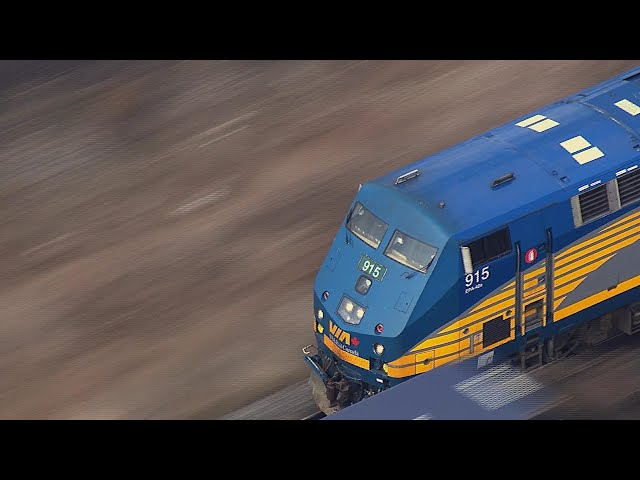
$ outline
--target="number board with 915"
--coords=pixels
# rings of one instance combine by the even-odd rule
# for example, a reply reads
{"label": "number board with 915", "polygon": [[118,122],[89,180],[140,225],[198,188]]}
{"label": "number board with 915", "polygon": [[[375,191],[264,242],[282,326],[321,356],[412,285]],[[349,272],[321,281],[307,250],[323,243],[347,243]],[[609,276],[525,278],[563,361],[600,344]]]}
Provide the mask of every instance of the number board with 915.
{"label": "number board with 915", "polygon": [[383,278],[387,271],[387,267],[371,259],[367,256],[363,255],[360,260],[358,264],[358,269],[363,272],[368,274],[374,279],[381,282]]}

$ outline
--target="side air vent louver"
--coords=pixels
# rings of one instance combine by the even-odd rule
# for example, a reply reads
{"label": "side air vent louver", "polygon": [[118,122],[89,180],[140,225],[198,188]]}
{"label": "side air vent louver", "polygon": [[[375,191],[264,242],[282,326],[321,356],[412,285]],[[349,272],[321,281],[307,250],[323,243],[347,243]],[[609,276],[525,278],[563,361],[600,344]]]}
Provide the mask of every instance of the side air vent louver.
{"label": "side air vent louver", "polygon": [[503,319],[502,315],[500,316],[488,321],[483,324],[483,349],[502,340],[509,338],[511,332],[509,319]]}
{"label": "side air vent louver", "polygon": [[618,177],[618,186],[621,206],[625,206],[636,201],[636,200],[640,199],[640,169],[635,171]]}
{"label": "side air vent louver", "polygon": [[606,185],[606,183],[590,191],[584,193],[579,196],[579,200],[582,219],[582,223],[585,223],[592,219],[609,212],[609,204]]}

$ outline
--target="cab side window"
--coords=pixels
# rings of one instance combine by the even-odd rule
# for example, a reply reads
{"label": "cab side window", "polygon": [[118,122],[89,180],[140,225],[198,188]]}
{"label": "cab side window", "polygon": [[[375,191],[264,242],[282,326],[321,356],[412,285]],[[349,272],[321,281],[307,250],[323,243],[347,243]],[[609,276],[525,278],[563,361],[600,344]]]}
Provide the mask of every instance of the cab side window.
{"label": "cab side window", "polygon": [[470,251],[473,267],[481,265],[511,252],[511,241],[508,227],[502,229],[473,241],[466,244]]}

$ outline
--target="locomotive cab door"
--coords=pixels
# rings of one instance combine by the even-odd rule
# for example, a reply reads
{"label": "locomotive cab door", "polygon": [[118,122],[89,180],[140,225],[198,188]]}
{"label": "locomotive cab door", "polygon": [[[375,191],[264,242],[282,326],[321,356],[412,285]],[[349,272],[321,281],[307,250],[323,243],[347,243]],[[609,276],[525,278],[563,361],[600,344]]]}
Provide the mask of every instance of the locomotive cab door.
{"label": "locomotive cab door", "polygon": [[469,312],[469,316],[461,321],[459,331],[460,359],[478,356],[478,368],[492,363],[494,350],[501,345],[514,339],[515,335],[513,295],[513,283],[501,291],[505,281],[513,279],[514,252],[508,225],[462,243],[461,248],[465,279],[465,294],[477,292],[480,299]]}

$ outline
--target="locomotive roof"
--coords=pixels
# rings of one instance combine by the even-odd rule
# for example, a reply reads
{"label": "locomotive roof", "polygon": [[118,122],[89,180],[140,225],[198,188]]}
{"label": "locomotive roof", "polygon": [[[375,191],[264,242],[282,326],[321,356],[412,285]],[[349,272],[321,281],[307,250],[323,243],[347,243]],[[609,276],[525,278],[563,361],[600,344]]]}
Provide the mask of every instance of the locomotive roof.
{"label": "locomotive roof", "polygon": [[[403,192],[435,213],[441,201],[447,206],[438,215],[446,215],[448,224],[453,228],[460,230],[506,215],[517,216],[592,188],[613,178],[622,171],[640,164],[640,66],[492,130],[378,178],[374,184]],[[397,184],[398,177],[418,169],[419,175]],[[496,180],[499,185],[492,187]]]}

